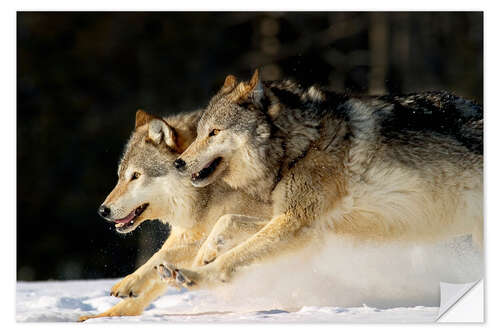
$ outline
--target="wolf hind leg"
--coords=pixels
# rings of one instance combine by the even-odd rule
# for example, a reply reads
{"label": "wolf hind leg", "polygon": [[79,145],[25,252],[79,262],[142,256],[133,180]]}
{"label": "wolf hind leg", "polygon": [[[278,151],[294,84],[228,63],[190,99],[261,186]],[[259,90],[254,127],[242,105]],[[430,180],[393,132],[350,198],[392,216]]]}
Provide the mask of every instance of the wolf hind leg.
{"label": "wolf hind leg", "polygon": [[219,255],[225,253],[254,235],[264,227],[268,221],[260,218],[250,216],[234,214],[227,214],[220,217],[204,243],[198,252],[194,262],[194,266],[200,266],[208,264],[215,260]]}

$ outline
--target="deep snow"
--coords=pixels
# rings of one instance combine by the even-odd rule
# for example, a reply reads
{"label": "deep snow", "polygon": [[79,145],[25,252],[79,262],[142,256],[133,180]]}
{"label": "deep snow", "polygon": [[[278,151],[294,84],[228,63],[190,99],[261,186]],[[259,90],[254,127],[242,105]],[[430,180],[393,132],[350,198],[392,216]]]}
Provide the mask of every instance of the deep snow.
{"label": "deep snow", "polygon": [[[108,321],[119,322],[153,321],[164,322],[181,322],[185,323],[198,322],[236,322],[299,323],[350,322],[432,322],[436,318],[439,308],[418,306],[414,307],[401,307],[386,309],[379,309],[371,307],[324,307],[305,306],[295,311],[287,311],[280,309],[264,309],[260,311],[214,312],[210,310],[219,306],[217,298],[206,292],[193,292],[171,290],[151,304],[141,316],[133,317],[100,318],[87,321],[87,323]],[[109,295],[110,288],[117,280],[86,280],[88,281],[17,282],[16,318],[17,322],[60,322],[77,321],[78,316],[105,311],[120,300]]]}
{"label": "deep snow", "polygon": [[[344,239],[332,238],[321,248],[312,246],[304,251],[282,256],[272,261],[252,265],[230,284],[224,284],[212,291],[181,291],[171,290],[151,304],[140,317],[107,318],[93,319],[87,322],[119,321],[210,322],[277,322],[281,323],[302,322],[433,322],[438,315],[440,300],[440,282],[463,283],[479,280],[483,274],[482,253],[473,248],[470,237],[459,237],[443,243],[422,245],[397,243],[380,245],[352,242]],[[46,282],[17,282],[16,319],[21,322],[32,321],[76,321],[79,316],[103,312],[121,300],[109,295],[110,288],[119,280],[90,280],[86,281]]]}

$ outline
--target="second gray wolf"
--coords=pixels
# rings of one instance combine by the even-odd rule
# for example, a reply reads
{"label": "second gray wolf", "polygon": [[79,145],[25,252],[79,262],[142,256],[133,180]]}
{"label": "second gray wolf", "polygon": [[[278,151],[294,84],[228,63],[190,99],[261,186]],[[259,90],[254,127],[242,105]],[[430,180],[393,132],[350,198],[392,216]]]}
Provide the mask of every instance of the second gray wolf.
{"label": "second gray wolf", "polygon": [[251,237],[205,266],[189,269],[174,267],[165,262],[165,267],[176,270],[177,281],[188,288],[199,288],[229,280],[243,267],[301,249],[311,244],[320,244],[329,232],[359,240],[386,242],[393,240],[423,242],[471,233],[477,245],[482,246],[483,222],[483,111],[481,106],[469,100],[444,92],[432,92],[395,96],[356,97],[324,90],[314,86],[303,88],[292,80],[263,82],[256,70],[250,81],[239,81],[230,74],[220,91],[212,98],[198,123],[196,140],[175,160],[175,166],[196,187],[205,187],[221,179],[232,188],[272,203],[273,216],[263,228]]}

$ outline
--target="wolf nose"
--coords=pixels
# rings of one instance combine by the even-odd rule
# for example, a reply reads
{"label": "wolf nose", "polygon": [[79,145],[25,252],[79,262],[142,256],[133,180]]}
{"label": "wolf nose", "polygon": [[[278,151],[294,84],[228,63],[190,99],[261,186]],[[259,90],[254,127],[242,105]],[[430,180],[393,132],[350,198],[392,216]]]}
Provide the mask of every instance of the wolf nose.
{"label": "wolf nose", "polygon": [[179,170],[183,170],[186,164],[184,160],[182,159],[176,159],[174,162],[174,167]]}
{"label": "wolf nose", "polygon": [[105,218],[109,216],[111,211],[109,210],[111,209],[104,205],[101,205],[98,210],[98,214],[102,217]]}

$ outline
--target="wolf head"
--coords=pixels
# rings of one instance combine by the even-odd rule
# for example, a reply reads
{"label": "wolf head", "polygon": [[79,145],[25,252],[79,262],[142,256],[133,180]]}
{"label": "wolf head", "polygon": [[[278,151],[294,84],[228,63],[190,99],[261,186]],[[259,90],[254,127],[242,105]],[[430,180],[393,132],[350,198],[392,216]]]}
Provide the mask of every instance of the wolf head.
{"label": "wolf head", "polygon": [[180,157],[175,163],[176,168],[190,176],[191,182],[195,187],[204,187],[221,178],[233,188],[240,188],[246,186],[253,181],[267,176],[266,159],[270,144],[271,128],[269,111],[262,104],[264,100],[264,87],[259,77],[257,69],[249,82],[237,82],[235,77],[231,75],[227,76],[223,86],[218,93],[214,96],[205,110],[197,126],[197,138]]}
{"label": "wolf head", "polygon": [[192,220],[187,216],[176,218],[183,214],[187,214],[194,198],[195,192],[189,182],[180,177],[173,167],[173,162],[186,147],[194,140],[196,123],[200,114],[196,112],[186,115],[175,116],[165,119],[155,117],[140,110],[136,114],[135,129],[127,144],[118,168],[118,181],[115,187],[100,207],[98,212],[103,218],[115,224],[116,230],[121,233],[126,233],[135,229],[144,221],[150,219],[159,219],[165,222],[169,222],[188,223]]}

